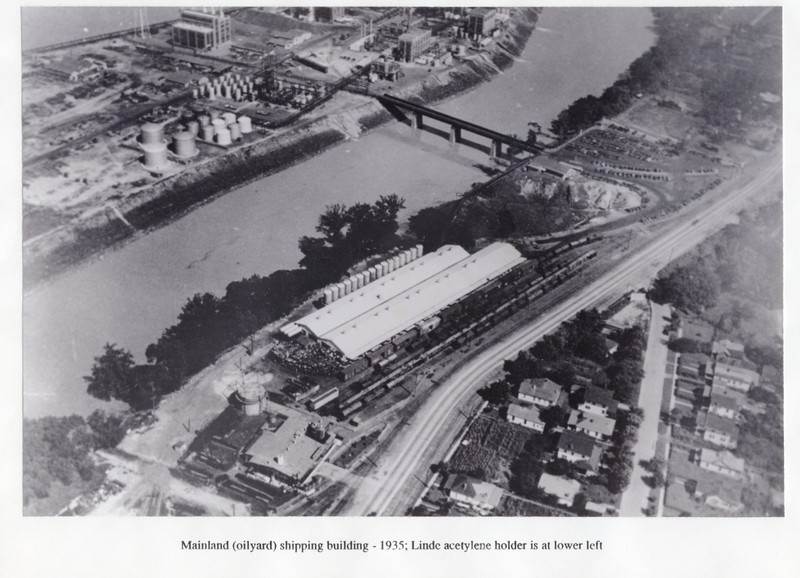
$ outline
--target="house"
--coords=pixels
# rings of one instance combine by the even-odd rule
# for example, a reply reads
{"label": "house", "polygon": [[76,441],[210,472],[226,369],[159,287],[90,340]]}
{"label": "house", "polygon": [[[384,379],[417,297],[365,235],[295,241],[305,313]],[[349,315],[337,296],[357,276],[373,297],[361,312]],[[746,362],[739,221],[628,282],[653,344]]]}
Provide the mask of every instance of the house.
{"label": "house", "polygon": [[507,414],[507,421],[514,423],[544,434],[545,424],[540,416],[541,410],[536,406],[524,406],[512,403],[509,406]]}
{"label": "house", "polygon": [[744,345],[727,339],[722,339],[713,343],[712,348],[712,354],[719,356],[727,356],[733,358],[742,360],[745,358],[744,351]]}
{"label": "house", "polygon": [[724,387],[712,387],[710,397],[708,412],[727,419],[736,420],[738,416],[741,407],[740,400],[731,393],[739,393]]}
{"label": "house", "polygon": [[573,410],[570,414],[567,426],[576,431],[584,434],[598,440],[606,440],[610,438],[613,433],[616,421],[603,415],[600,415]]}
{"label": "house", "polygon": [[746,393],[751,387],[758,386],[760,377],[754,365],[748,361],[743,359],[738,359],[725,355],[720,355],[715,359],[713,371],[713,385],[720,385],[732,388]]}
{"label": "house", "polygon": [[499,503],[503,493],[502,489],[494,485],[484,482],[463,474],[453,474],[448,477],[444,487],[445,494],[456,503],[480,513],[488,513],[495,509]]}
{"label": "house", "polygon": [[535,379],[526,379],[521,383],[518,395],[518,399],[538,405],[545,408],[560,404],[564,400],[565,396],[563,390],[560,385],[547,378],[537,378]]}
{"label": "house", "polygon": [[602,450],[594,442],[591,438],[581,433],[566,430],[561,433],[558,444],[557,457],[576,464],[582,464],[592,471],[596,471],[599,465]]}
{"label": "house", "polygon": [[614,355],[619,348],[619,344],[615,341],[605,336],[605,342],[606,348],[609,354],[610,355]]}
{"label": "house", "polygon": [[590,385],[583,388],[580,394],[580,401],[578,408],[581,412],[604,416],[615,413],[617,404],[613,399],[613,393],[605,389]]}
{"label": "house", "polygon": [[713,413],[707,413],[704,420],[698,420],[698,427],[703,430],[703,439],[710,442],[724,447],[730,449],[736,449],[738,442],[738,428],[736,424],[733,420],[722,417]]}
{"label": "house", "polygon": [[559,505],[568,507],[572,507],[575,497],[580,490],[580,483],[575,480],[571,480],[564,477],[543,473],[538,483],[538,488],[546,493],[557,497]]}
{"label": "house", "polygon": [[705,448],[700,453],[699,463],[700,467],[708,471],[717,473],[734,478],[740,478],[744,472],[744,460],[735,456],[729,451],[719,452]]}
{"label": "house", "polygon": [[107,68],[107,63],[94,59],[65,57],[65,58],[55,61],[44,68],[45,72],[49,73],[58,78],[72,82],[84,81],[99,76],[100,73]]}

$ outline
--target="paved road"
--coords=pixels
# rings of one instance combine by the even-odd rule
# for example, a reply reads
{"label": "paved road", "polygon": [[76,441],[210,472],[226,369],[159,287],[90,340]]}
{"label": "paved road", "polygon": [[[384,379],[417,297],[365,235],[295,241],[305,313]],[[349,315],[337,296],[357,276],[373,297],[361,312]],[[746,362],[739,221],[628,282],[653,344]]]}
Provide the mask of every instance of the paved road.
{"label": "paved road", "polygon": [[689,250],[721,227],[753,196],[768,186],[780,186],[781,157],[777,155],[771,159],[765,160],[758,175],[742,179],[740,188],[710,205],[696,211],[691,222],[683,221],[664,231],[650,243],[566,300],[541,316],[537,321],[506,338],[465,365],[446,382],[442,383],[426,405],[413,417],[405,434],[399,437],[381,462],[381,471],[378,483],[369,487],[362,486],[356,490],[358,507],[352,507],[345,513],[349,515],[364,515],[372,513],[383,515],[402,514],[413,501],[409,503],[405,499],[398,503],[395,499],[422,463],[422,457],[429,446],[439,438],[441,428],[446,426],[459,407],[503,362],[556,328],[579,311],[615,294],[622,294],[630,284],[647,281],[672,257],[676,257]]}
{"label": "paved road", "polygon": [[654,457],[658,438],[658,426],[663,388],[667,349],[666,345],[668,337],[664,335],[664,328],[669,325],[670,307],[651,303],[651,319],[644,365],[644,377],[640,388],[639,406],[644,410],[644,417],[640,426],[633,457],[634,465],[629,486],[623,495],[620,508],[620,516],[627,517],[643,516],[651,489],[644,481],[643,477],[649,475],[639,463],[642,460],[648,460]]}

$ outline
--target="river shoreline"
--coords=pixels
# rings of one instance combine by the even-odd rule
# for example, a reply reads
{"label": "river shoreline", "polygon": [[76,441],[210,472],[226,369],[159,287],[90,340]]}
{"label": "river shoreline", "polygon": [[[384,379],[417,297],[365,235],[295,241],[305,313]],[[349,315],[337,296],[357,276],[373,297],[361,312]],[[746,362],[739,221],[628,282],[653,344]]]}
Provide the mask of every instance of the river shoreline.
{"label": "river shoreline", "polygon": [[[92,262],[155,230],[173,223],[190,212],[255,180],[262,179],[308,160],[336,146],[392,121],[393,117],[377,101],[372,100],[350,110],[321,117],[273,138],[209,161],[201,171],[189,171],[153,185],[149,190],[117,204],[129,226],[109,211],[77,224],[68,225],[64,230],[24,247],[23,287],[25,292],[33,291],[59,276]],[[465,93],[494,78],[514,64],[514,59],[509,53],[520,56],[535,27],[539,12],[532,8],[520,9],[511,21],[508,38],[502,41],[503,47],[492,45],[490,50],[479,54],[450,69],[436,73],[393,92],[396,96],[428,104],[438,103]]]}

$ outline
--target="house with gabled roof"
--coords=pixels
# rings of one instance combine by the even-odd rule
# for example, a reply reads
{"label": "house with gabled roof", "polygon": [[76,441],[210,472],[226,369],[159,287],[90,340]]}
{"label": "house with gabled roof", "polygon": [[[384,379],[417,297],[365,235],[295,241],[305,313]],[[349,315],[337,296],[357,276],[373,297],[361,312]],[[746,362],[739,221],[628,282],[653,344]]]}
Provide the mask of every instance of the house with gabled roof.
{"label": "house with gabled roof", "polygon": [[750,362],[744,359],[739,359],[725,355],[721,355],[716,357],[713,368],[713,385],[721,385],[745,392],[749,391],[751,388],[759,385],[760,376],[756,370],[756,366]]}
{"label": "house with gabled roof", "polygon": [[569,428],[598,440],[604,441],[609,439],[613,433],[616,424],[616,420],[600,415],[573,410],[570,414],[567,424]]}
{"label": "house with gabled roof", "polygon": [[560,435],[558,445],[557,457],[576,464],[583,464],[586,468],[592,471],[596,471],[599,465],[602,449],[594,443],[593,439],[584,434],[568,430],[564,430]]}
{"label": "house with gabled roof", "polygon": [[708,471],[713,472],[734,478],[740,478],[744,472],[745,463],[743,459],[735,456],[730,451],[716,451],[705,448],[700,451],[699,463],[700,467]]}
{"label": "house with gabled roof", "polygon": [[552,475],[547,473],[543,473],[538,483],[538,488],[544,492],[556,497],[559,504],[568,507],[572,507],[575,497],[580,491],[580,483],[576,480],[571,480],[565,477]]}
{"label": "house with gabled roof", "polygon": [[456,503],[481,513],[488,513],[495,509],[499,503],[503,493],[502,489],[492,484],[484,482],[463,474],[452,474],[447,478],[444,488],[445,494]]}
{"label": "house with gabled roof", "polygon": [[526,379],[520,385],[518,399],[532,403],[542,407],[550,407],[561,404],[565,396],[564,392],[561,386],[548,378],[538,378],[534,379]]}
{"label": "house with gabled roof", "polygon": [[590,385],[583,388],[579,393],[579,403],[578,408],[581,412],[604,416],[613,415],[616,411],[617,404],[613,397],[613,393],[609,390]]}
{"label": "house with gabled roof", "polygon": [[738,444],[738,428],[736,424],[733,420],[722,417],[713,413],[707,413],[704,420],[699,421],[698,427],[703,430],[703,439],[720,446],[730,449],[735,449]]}
{"label": "house with gabled roof", "polygon": [[507,413],[507,421],[514,423],[544,434],[545,424],[541,416],[541,409],[537,406],[524,406],[512,403],[509,406]]}

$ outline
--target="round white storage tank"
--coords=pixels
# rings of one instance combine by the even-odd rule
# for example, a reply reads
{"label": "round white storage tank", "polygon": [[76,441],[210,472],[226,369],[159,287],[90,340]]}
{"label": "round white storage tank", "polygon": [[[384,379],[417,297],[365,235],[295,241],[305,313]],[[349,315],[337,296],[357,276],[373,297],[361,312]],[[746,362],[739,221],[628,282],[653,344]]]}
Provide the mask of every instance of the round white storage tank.
{"label": "round white storage tank", "polygon": [[216,131],[216,140],[217,144],[223,145],[227,145],[231,144],[231,135],[230,131],[226,128],[222,128]]}
{"label": "round white storage tank", "polygon": [[333,300],[333,294],[331,289],[329,288],[323,290],[325,304],[330,304]]}
{"label": "round white storage tank", "polygon": [[421,257],[424,253],[423,252],[423,246],[422,244],[418,244],[415,248],[417,249],[417,258]]}
{"label": "round white storage tank", "polygon": [[405,252],[404,252],[399,255],[399,256],[400,266],[404,266],[407,262],[407,256]]}
{"label": "round white storage tank", "polygon": [[141,126],[141,143],[145,145],[160,144],[165,142],[164,126],[162,125],[147,122]]}
{"label": "round white storage tank", "polygon": [[197,149],[195,143],[195,135],[188,131],[180,132],[173,135],[173,141],[174,151],[177,156],[181,158],[189,158],[195,156],[197,153]]}
{"label": "round white storage tank", "polygon": [[209,124],[202,127],[202,136],[203,140],[209,142],[213,141],[215,130],[212,125]]}
{"label": "round white storage tank", "polygon": [[196,136],[198,135],[200,126],[197,120],[192,120],[187,123],[187,128],[188,132],[189,132]]}
{"label": "round white storage tank", "polygon": [[212,120],[212,125],[214,129],[215,134],[219,134],[219,131],[223,130],[227,130],[226,124],[224,120],[220,118],[216,118]]}
{"label": "round white storage tank", "polygon": [[244,116],[240,116],[238,120],[241,130],[242,134],[247,134],[252,132],[252,126],[250,117]]}
{"label": "round white storage tank", "polygon": [[401,260],[399,256],[394,256],[392,259],[393,267],[394,269],[398,269],[401,265]]}
{"label": "round white storage tank", "polygon": [[220,112],[217,110],[212,110],[211,109],[210,114],[212,121],[216,119],[220,118]]}
{"label": "round white storage tank", "polygon": [[236,121],[236,115],[230,112],[226,112],[222,114],[222,118],[225,122],[226,125],[230,125],[232,123]]}
{"label": "round white storage tank", "polygon": [[163,169],[168,166],[167,149],[166,145],[163,141],[159,143],[156,143],[141,145],[144,152],[144,164],[146,168],[153,170]]}
{"label": "round white storage tank", "polygon": [[349,294],[353,289],[352,281],[348,278],[343,282],[344,284],[345,290],[345,294]]}
{"label": "round white storage tank", "polygon": [[346,295],[346,291],[344,283],[341,282],[337,284],[338,292],[338,296],[340,299],[344,297]]}
{"label": "round white storage tank", "polygon": [[211,120],[209,116],[204,114],[198,117],[199,124],[203,127],[209,125],[210,125]]}
{"label": "round white storage tank", "polygon": [[232,122],[227,127],[230,132],[232,140],[240,140],[242,137],[240,127],[237,122]]}
{"label": "round white storage tank", "polygon": [[339,297],[339,290],[337,285],[330,285],[330,290],[332,294],[332,299],[336,301]]}

